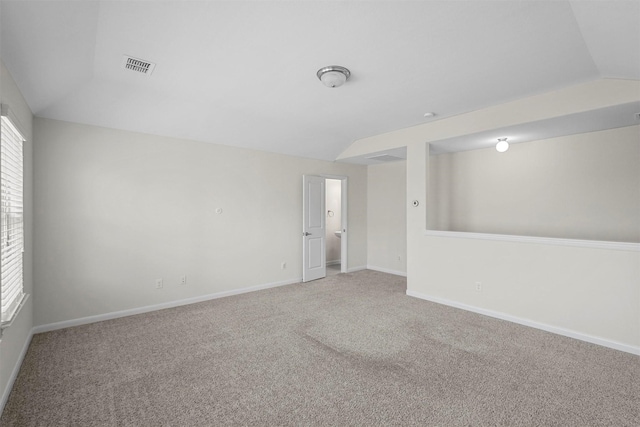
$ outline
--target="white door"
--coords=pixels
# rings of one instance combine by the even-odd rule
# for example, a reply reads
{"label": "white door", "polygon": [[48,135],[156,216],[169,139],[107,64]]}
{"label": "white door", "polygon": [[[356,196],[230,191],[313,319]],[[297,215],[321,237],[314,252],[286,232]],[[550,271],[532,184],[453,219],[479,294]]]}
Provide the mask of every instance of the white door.
{"label": "white door", "polygon": [[303,181],[303,282],[314,280],[321,278],[326,277],[325,230],[325,178],[317,176],[310,176],[304,175]]}

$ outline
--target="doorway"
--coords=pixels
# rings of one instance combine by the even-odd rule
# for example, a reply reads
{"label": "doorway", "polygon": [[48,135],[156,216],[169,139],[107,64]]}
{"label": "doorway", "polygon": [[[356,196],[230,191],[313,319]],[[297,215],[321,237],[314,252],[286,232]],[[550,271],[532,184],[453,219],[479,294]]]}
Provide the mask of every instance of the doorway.
{"label": "doorway", "polygon": [[341,180],[333,179],[326,179],[325,184],[326,193],[325,198],[326,220],[326,268],[327,276],[331,276],[341,272],[341,254],[342,228],[341,216],[342,218]]}
{"label": "doorway", "polygon": [[348,246],[347,195],[348,180],[346,176],[322,175],[303,175],[303,182],[303,282],[305,282],[348,271],[348,263],[347,250]]}

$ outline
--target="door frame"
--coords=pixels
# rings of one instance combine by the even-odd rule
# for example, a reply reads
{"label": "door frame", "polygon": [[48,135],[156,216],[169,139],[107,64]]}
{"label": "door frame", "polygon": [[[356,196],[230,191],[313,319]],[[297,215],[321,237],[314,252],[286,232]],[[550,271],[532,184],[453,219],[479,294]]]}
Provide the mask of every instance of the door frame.
{"label": "door frame", "polygon": [[348,272],[348,212],[348,177],[343,175],[320,174],[316,175],[328,179],[341,180],[341,231],[342,229],[341,238],[341,273],[345,273]]}

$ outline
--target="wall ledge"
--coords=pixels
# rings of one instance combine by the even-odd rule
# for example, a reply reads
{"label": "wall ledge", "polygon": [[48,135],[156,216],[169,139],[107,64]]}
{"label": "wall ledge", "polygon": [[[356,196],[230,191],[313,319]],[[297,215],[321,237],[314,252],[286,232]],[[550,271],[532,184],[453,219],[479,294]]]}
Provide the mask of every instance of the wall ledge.
{"label": "wall ledge", "polygon": [[519,317],[458,302],[417,292],[411,290],[407,290],[405,295],[444,305],[476,313],[503,320],[538,329],[587,342],[636,355],[640,355],[640,347],[626,344],[615,341],[586,334],[572,330],[550,325]]}
{"label": "wall ledge", "polygon": [[492,234],[469,232],[446,231],[430,230],[424,230],[423,235],[432,237],[459,238],[492,241],[512,242],[521,243],[551,245],[601,249],[625,251],[636,252],[640,252],[640,243],[600,241],[558,238],[527,236]]}

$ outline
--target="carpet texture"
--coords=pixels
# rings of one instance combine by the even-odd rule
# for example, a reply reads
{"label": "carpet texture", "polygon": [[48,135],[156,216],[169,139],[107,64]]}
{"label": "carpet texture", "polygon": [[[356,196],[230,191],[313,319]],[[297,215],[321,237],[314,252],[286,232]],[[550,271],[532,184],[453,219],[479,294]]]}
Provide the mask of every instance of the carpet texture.
{"label": "carpet texture", "polygon": [[640,426],[640,357],[406,296],[406,279],[372,271],[343,274],[305,284],[297,284],[139,315],[35,335],[0,422],[2,426],[97,426],[304,425],[539,426]]}

